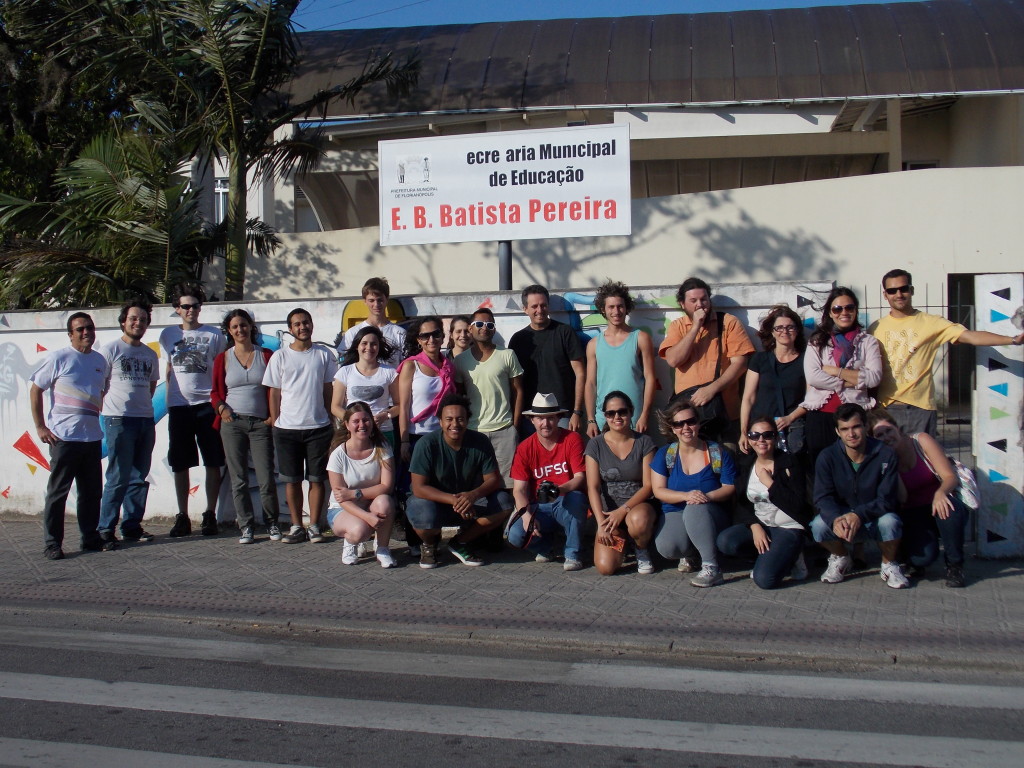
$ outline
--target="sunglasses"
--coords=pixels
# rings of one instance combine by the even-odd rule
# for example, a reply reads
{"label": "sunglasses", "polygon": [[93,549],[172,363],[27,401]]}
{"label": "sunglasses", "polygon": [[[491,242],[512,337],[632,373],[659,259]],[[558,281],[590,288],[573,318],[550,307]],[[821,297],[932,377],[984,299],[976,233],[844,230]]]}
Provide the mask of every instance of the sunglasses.
{"label": "sunglasses", "polygon": [[606,419],[610,419],[618,417],[624,418],[630,416],[630,410],[627,408],[621,408],[619,409],[615,409],[605,410],[604,413]]}
{"label": "sunglasses", "polygon": [[195,304],[187,304],[183,303],[178,305],[178,308],[185,311],[195,310],[199,309],[201,305],[197,303]]}
{"label": "sunglasses", "polygon": [[87,325],[84,325],[73,328],[72,331],[74,333],[83,333],[88,332],[95,331],[95,326],[91,324]]}
{"label": "sunglasses", "polygon": [[844,305],[833,305],[830,310],[832,314],[837,315],[841,314],[845,312],[856,312],[858,306],[854,304],[846,304]]}
{"label": "sunglasses", "polygon": [[495,322],[486,321],[472,321],[469,326],[479,329],[495,330]]}
{"label": "sunglasses", "polygon": [[687,426],[696,426],[699,422],[698,417],[689,417],[691,418],[682,419],[671,422],[673,428],[681,428]]}
{"label": "sunglasses", "polygon": [[765,440],[769,441],[775,439],[778,433],[774,430],[770,430],[761,432],[753,431],[748,431],[747,436],[749,440],[754,441]]}
{"label": "sunglasses", "polygon": [[426,332],[417,334],[417,340],[423,340],[434,339],[439,340],[443,339],[445,333],[441,330],[437,330],[430,332]]}
{"label": "sunglasses", "polygon": [[894,295],[898,293],[913,293],[913,286],[909,284],[893,287],[889,287],[884,289],[887,295]]}
{"label": "sunglasses", "polygon": [[794,325],[778,325],[774,326],[772,330],[777,333],[794,333],[797,331],[797,327]]}

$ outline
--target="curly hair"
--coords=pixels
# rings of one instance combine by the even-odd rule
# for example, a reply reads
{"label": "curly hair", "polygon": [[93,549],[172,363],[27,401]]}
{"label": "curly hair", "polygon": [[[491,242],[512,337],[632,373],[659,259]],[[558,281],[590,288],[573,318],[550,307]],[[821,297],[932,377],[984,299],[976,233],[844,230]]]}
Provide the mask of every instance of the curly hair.
{"label": "curly hair", "polygon": [[797,313],[786,304],[779,304],[772,307],[762,321],[757,334],[765,351],[773,351],[776,345],[776,341],[773,332],[774,325],[780,317],[785,317],[793,321],[797,330],[794,341],[794,345],[798,352],[803,352],[806,347],[807,342],[803,332],[802,320]]}
{"label": "curly hair", "polygon": [[664,435],[670,437],[675,436],[672,424],[675,415],[685,410],[692,410],[699,419],[699,414],[695,405],[689,399],[681,398],[677,398],[669,401],[665,408],[657,412],[659,431]]}
{"label": "curly hair", "polygon": [[350,347],[345,352],[341,362],[342,367],[356,363],[359,359],[359,353],[358,348],[361,341],[366,335],[373,335],[377,337],[378,345],[378,361],[382,361],[389,360],[394,352],[394,348],[385,338],[380,329],[374,326],[365,326],[357,332]]}
{"label": "curly hair", "polygon": [[605,304],[608,298],[615,297],[621,298],[624,302],[626,313],[632,312],[635,307],[635,303],[630,294],[628,287],[622,282],[609,280],[600,286],[597,291],[595,297],[595,306],[601,315],[605,317]]}
{"label": "curly hair", "polygon": [[432,322],[436,324],[438,329],[443,332],[443,323],[440,317],[432,315],[416,318],[408,324],[403,355],[406,358],[416,355],[422,350],[417,337],[422,327],[425,323]]}

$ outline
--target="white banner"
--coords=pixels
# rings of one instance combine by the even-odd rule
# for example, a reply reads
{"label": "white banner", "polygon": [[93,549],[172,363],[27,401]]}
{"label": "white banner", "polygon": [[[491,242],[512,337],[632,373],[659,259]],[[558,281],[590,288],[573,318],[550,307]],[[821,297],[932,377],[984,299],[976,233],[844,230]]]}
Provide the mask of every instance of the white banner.
{"label": "white banner", "polygon": [[451,242],[512,240],[631,234],[629,131],[626,125],[597,126],[476,134],[379,142],[380,196],[380,242],[382,246]]}

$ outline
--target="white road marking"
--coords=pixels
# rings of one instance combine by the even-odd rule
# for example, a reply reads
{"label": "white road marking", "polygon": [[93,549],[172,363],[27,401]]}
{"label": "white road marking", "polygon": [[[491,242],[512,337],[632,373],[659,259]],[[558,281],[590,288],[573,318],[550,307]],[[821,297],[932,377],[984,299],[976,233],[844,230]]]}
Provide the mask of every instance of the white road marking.
{"label": "white road marking", "polygon": [[877,762],[877,755],[885,755],[886,765],[931,768],[961,768],[965,765],[983,765],[987,768],[1020,768],[1024,742],[1004,741],[684,722],[358,700],[126,682],[111,683],[87,679],[0,672],[0,698],[138,710],[216,716],[244,714],[245,719],[483,738],[495,738],[547,743],[636,748],[768,758],[819,760]]}
{"label": "white road marking", "polygon": [[284,768],[283,764],[276,764],[137,750],[132,750],[74,743],[52,742],[0,737],[0,765],[12,768],[65,768],[70,765],[79,768],[160,768]]}
{"label": "white road marking", "polygon": [[0,644],[58,648],[68,650],[262,664],[275,666],[405,675],[422,675],[467,679],[612,688],[622,688],[761,697],[831,700],[839,696],[851,700],[892,704],[902,703],[920,706],[945,706],[974,709],[1024,710],[1024,688],[940,683],[899,682],[800,675],[718,671],[642,665],[564,662],[476,656],[313,647],[285,644],[276,645],[280,653],[267,655],[265,642],[184,639],[123,633],[7,627],[0,629]]}

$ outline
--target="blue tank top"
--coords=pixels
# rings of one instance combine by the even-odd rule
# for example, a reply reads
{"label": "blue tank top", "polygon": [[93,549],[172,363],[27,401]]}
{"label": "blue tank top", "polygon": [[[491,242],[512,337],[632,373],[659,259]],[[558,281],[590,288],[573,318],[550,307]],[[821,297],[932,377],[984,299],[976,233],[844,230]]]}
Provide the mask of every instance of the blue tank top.
{"label": "blue tank top", "polygon": [[599,428],[603,429],[606,420],[601,407],[606,393],[617,390],[622,391],[630,397],[634,407],[632,426],[635,427],[642,408],[645,380],[638,350],[639,330],[632,330],[620,346],[611,346],[606,340],[603,332],[597,336],[596,355],[597,365],[596,388],[596,418]]}

